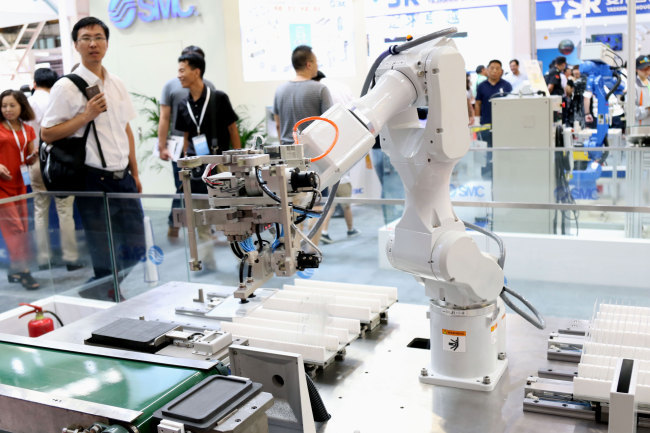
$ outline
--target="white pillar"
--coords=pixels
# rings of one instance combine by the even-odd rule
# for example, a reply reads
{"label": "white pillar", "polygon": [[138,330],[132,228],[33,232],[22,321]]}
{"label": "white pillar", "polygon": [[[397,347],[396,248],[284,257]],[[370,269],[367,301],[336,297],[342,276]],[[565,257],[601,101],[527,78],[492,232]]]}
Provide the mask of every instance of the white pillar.
{"label": "white pillar", "polygon": [[627,5],[628,28],[627,33],[627,51],[628,91],[628,95],[625,106],[625,116],[627,120],[627,130],[636,123],[634,118],[636,94],[636,62],[635,64],[636,56],[636,0],[628,0]]}
{"label": "white pillar", "polygon": [[529,0],[529,21],[528,19],[529,25],[530,42],[531,58],[533,59],[537,59],[537,55],[536,53],[537,49],[537,45],[536,43],[537,39],[536,22],[536,0]]}
{"label": "white pillar", "polygon": [[70,0],[62,0],[58,2],[59,22],[59,27],[61,44],[63,68],[64,74],[69,73],[71,68],[74,63],[73,56],[74,49],[70,34],[71,30],[70,21],[70,16],[76,16],[76,6],[74,1]]}
{"label": "white pillar", "polygon": [[72,66],[80,61],[78,54],[74,48],[74,44],[71,37],[72,26],[81,18],[87,16],[89,7],[88,0],[58,0],[59,20],[59,26],[61,41],[63,68],[64,73],[70,73]]}
{"label": "white pillar", "polygon": [[534,6],[531,10],[530,2],[518,0],[508,0],[508,16],[511,34],[511,58],[515,58],[521,61],[533,58],[537,54],[533,52],[535,41],[534,27],[535,17],[531,17],[531,13],[534,13]]}
{"label": "white pillar", "polygon": [[583,47],[586,42],[586,17],[589,4],[587,2],[583,2],[582,4],[581,15],[581,43]]}
{"label": "white pillar", "polygon": [[[628,135],[634,133],[636,121],[635,119],[636,83],[636,0],[628,0],[627,5],[628,30],[627,35],[627,77],[627,94],[625,106],[626,127]],[[631,179],[630,185],[636,186],[631,188],[632,194],[632,206],[638,206],[644,202],[642,185],[643,155],[639,152],[631,152],[628,163],[629,168],[627,176]],[[643,220],[642,214],[636,213],[628,213],[626,216],[626,236],[636,238],[641,237]]]}

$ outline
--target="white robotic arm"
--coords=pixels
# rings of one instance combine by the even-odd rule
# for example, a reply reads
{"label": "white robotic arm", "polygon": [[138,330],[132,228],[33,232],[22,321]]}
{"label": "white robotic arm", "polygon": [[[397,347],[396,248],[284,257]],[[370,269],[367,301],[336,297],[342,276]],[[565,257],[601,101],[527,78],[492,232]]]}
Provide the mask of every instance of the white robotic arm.
{"label": "white robotic arm", "polygon": [[[388,154],[404,184],[406,195],[405,211],[387,246],[388,257],[394,267],[412,274],[422,282],[430,299],[431,347],[431,372],[419,375],[422,382],[482,390],[492,390],[506,368],[505,343],[505,307],[500,295],[506,301],[502,266],[492,256],[481,252],[454,212],[449,193],[450,176],[455,165],[469,150],[468,118],[466,106],[464,61],[450,38],[427,43],[456,30],[450,29],[398,47],[378,60],[372,71],[377,84],[365,95],[348,106],[336,105],[321,116],[327,121],[315,121],[299,134],[295,145],[226,151],[223,155],[197,157],[179,160],[184,182],[188,228],[192,234],[195,225],[212,225],[225,233],[236,256],[240,258],[240,284],[234,295],[245,302],[257,287],[273,275],[291,276],[296,270],[319,266],[321,253],[295,224],[306,216],[319,216],[312,209],[320,189],[333,184],[370,150],[380,133],[382,150]],[[208,186],[210,209],[191,211],[189,169],[207,164],[203,178]],[[191,268],[200,269],[195,239],[190,236]],[[419,122],[416,107],[429,107],[427,122],[423,125]],[[305,193],[311,193],[312,201],[307,205],[297,203]],[[223,173],[211,173],[218,163]]]}
{"label": "white robotic arm", "polygon": [[[322,185],[331,185],[369,151],[381,130],[381,144],[404,183],[406,198],[405,211],[387,247],[389,260],[395,268],[414,274],[424,280],[429,297],[463,307],[494,302],[503,288],[503,271],[492,257],[480,251],[453,210],[449,192],[450,179],[453,168],[469,149],[468,120],[466,106],[464,62],[451,39],[444,39],[433,45],[427,44],[385,59],[376,71],[377,83],[367,94],[347,107],[336,105],[321,116],[334,122],[339,127],[339,140],[327,156],[312,164],[320,176]],[[326,122],[314,122],[297,137],[308,154],[319,155],[327,151],[333,139],[334,129]],[[427,123],[422,128],[415,109],[419,106],[429,107]]]}
{"label": "white robotic arm", "polygon": [[[393,267],[414,275],[424,283],[427,295],[430,299],[431,347],[431,368],[419,376],[421,382],[487,391],[493,389],[507,366],[505,351],[505,306],[499,296],[504,287],[503,269],[491,255],[481,252],[454,212],[450,198],[449,184],[453,168],[469,149],[468,118],[466,104],[464,61],[451,39],[442,39],[435,43],[416,46],[398,55],[385,58],[377,69],[375,87],[349,107],[335,106],[322,115],[339,126],[339,140],[327,156],[312,165],[319,173],[322,183],[331,184],[369,151],[374,143],[374,136],[380,134],[382,147],[401,177],[405,190],[405,211],[387,245],[387,254]],[[314,122],[298,138],[308,154],[320,154],[327,151],[333,139],[333,129],[324,122]],[[426,125],[420,125],[416,109],[419,105],[429,107]]]}

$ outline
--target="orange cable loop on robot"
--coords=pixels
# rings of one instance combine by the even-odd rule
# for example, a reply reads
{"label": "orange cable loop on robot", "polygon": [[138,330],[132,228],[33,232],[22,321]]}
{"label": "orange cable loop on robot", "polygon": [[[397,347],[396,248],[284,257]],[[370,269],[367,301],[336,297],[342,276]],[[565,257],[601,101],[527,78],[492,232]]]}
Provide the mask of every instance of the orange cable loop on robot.
{"label": "orange cable loop on robot", "polygon": [[302,119],[295,124],[293,129],[293,133],[295,144],[298,144],[297,136],[297,132],[298,126],[305,122],[309,121],[318,120],[326,121],[334,127],[335,131],[335,136],[333,141],[329,148],[322,154],[314,158],[310,158],[310,162],[315,162],[323,158],[329,154],[337,142],[339,135],[339,129],[337,125],[333,121],[329,119],[317,116],[313,116]]}

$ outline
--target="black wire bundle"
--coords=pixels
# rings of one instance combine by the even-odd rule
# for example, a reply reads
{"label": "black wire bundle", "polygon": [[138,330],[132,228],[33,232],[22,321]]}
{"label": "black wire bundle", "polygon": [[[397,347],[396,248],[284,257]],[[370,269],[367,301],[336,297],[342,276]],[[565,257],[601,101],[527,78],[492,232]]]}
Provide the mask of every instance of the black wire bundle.
{"label": "black wire bundle", "polygon": [[[246,263],[248,256],[249,255],[245,255],[241,258],[239,268],[239,281],[242,285],[244,282],[244,267]],[[249,277],[250,275],[250,266],[249,268]]]}
{"label": "black wire bundle", "polygon": [[[255,171],[257,180],[260,187],[265,194],[276,202],[281,203],[281,199],[272,191],[268,187],[262,177],[262,173],[260,167],[255,167]],[[315,216],[321,216],[321,212],[305,208],[297,205],[293,205],[292,208],[297,211],[301,212],[305,214],[312,214]]]}
{"label": "black wire bundle", "polygon": [[[568,158],[564,152],[560,152],[555,150],[555,178],[556,182],[555,197],[557,203],[572,204],[576,204],[571,192],[567,174],[572,170]],[[553,231],[557,235],[557,229],[558,211],[560,215],[561,234],[567,234],[567,227],[566,222],[573,220],[576,226],[576,236],[579,228],[577,211],[570,211],[574,214],[572,219],[569,215],[569,211],[563,211],[554,210]],[[564,147],[562,126],[557,126],[555,133],[556,139],[555,141],[556,149]]]}

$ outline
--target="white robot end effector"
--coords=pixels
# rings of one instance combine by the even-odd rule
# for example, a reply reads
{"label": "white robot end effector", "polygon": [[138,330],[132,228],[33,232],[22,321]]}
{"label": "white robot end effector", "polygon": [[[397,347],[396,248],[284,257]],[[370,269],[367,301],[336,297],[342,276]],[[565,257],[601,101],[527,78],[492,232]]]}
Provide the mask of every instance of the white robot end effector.
{"label": "white robot end effector", "polygon": [[[322,257],[320,251],[295,225],[308,218],[321,216],[312,209],[320,197],[318,176],[312,171],[306,170],[310,161],[303,157],[302,145],[284,146],[275,145],[257,149],[229,150],[220,155],[197,156],[179,159],[186,209],[186,221],[189,233],[194,234],[195,226],[212,226],[225,234],[236,257],[240,260],[239,283],[235,296],[244,301],[262,284],[274,274],[280,276],[291,276],[298,270],[318,267]],[[193,177],[207,186],[209,206],[197,205],[200,196],[192,195],[191,188]],[[190,259],[190,269],[196,271],[202,269],[195,235],[189,235]],[[303,250],[301,246],[302,240],[311,245]]]}

